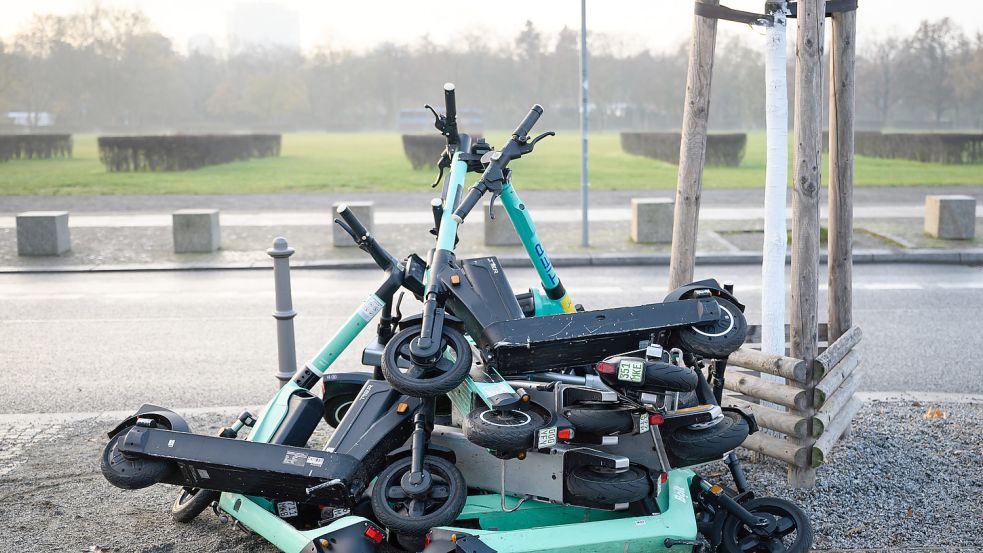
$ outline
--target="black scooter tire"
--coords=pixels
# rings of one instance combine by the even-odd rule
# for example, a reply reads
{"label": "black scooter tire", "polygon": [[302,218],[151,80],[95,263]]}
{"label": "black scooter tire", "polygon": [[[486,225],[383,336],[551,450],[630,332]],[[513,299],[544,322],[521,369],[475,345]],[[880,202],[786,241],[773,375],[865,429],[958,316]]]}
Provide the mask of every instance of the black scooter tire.
{"label": "black scooter tire", "polygon": [[736,305],[725,299],[717,297],[716,301],[721,310],[727,313],[728,317],[711,325],[680,327],[674,333],[674,341],[682,350],[706,357],[723,359],[741,347],[747,339],[747,321],[743,313]]}
{"label": "black scooter tire", "polygon": [[536,431],[546,426],[547,421],[546,417],[536,409],[532,408],[522,411],[500,411],[481,406],[471,411],[462,426],[463,434],[468,440],[477,445],[497,452],[504,453],[527,450],[533,447]]}
{"label": "black scooter tire", "polygon": [[432,474],[436,473],[448,487],[447,500],[440,506],[421,517],[410,518],[394,511],[386,497],[386,484],[395,485],[406,472],[411,470],[412,457],[406,457],[396,460],[381,472],[373,485],[371,496],[372,510],[379,523],[396,533],[411,536],[425,535],[431,528],[450,524],[460,515],[467,499],[467,485],[461,472],[453,463],[441,457],[426,455],[424,459],[424,467]]}
{"label": "black scooter tire", "polygon": [[737,413],[724,410],[722,419],[712,427],[700,429],[680,428],[670,433],[665,440],[668,452],[678,461],[677,465],[684,466],[691,466],[721,459],[723,455],[739,446],[749,436],[749,427],[747,421]]}
{"label": "black scooter tire", "polygon": [[118,450],[118,443],[124,439],[132,427],[132,425],[122,430],[113,436],[104,448],[101,458],[100,467],[103,475],[112,485],[124,489],[142,489],[158,483],[165,479],[176,467],[172,462],[129,456]]}
{"label": "black scooter tire", "polygon": [[629,466],[627,470],[619,472],[598,471],[589,466],[582,466],[576,468],[567,475],[566,482],[567,491],[574,496],[590,502],[608,505],[629,503],[643,499],[652,495],[652,485],[647,473],[638,467]]}
{"label": "black scooter tire", "polygon": [[790,521],[794,525],[795,537],[786,545],[783,538],[776,548],[769,548],[767,540],[762,539],[756,544],[743,540],[753,534],[736,516],[728,515],[724,522],[722,530],[721,543],[722,548],[725,553],[770,553],[777,550],[787,553],[809,553],[814,537],[813,528],[806,514],[797,506],[789,501],[772,497],[762,497],[750,500],[741,505],[753,514],[775,517],[780,521],[785,520]]}
{"label": "black scooter tire", "polygon": [[386,379],[393,388],[403,394],[413,397],[424,398],[441,396],[453,390],[467,378],[472,366],[472,357],[471,346],[461,332],[445,325],[442,336],[454,350],[457,357],[452,367],[441,375],[433,378],[413,378],[403,373],[399,366],[398,360],[402,354],[400,350],[420,333],[420,326],[412,326],[404,329],[392,337],[384,349],[382,359],[382,371]]}
{"label": "black scooter tire", "polygon": [[617,403],[581,403],[567,407],[562,410],[562,414],[574,426],[576,431],[593,434],[601,436],[614,435],[630,432],[634,429],[634,421],[638,414],[638,409],[633,407]]}
{"label": "black scooter tire", "polygon": [[176,522],[183,523],[189,523],[194,519],[214,502],[219,500],[220,496],[220,492],[212,490],[206,490],[198,488],[189,488],[185,487],[180,489],[178,496],[175,500],[171,507],[171,516]]}

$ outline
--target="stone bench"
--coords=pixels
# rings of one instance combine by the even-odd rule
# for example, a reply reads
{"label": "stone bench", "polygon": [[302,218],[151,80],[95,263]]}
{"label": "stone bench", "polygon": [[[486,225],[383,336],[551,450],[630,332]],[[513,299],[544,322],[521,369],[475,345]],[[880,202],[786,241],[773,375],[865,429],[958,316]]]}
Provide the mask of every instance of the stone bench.
{"label": "stone bench", "polygon": [[172,218],[174,249],[175,253],[211,253],[221,248],[221,239],[219,209],[184,209],[173,212]]}
{"label": "stone bench", "polygon": [[671,243],[672,238],[674,211],[674,200],[667,198],[631,198],[631,240],[637,243]]}
{"label": "stone bench", "polygon": [[[484,221],[484,245],[489,246],[509,246],[520,245],[521,241],[503,205],[497,202],[494,204],[494,220],[490,218],[490,213],[487,207],[479,204],[474,210],[480,209],[483,213]],[[474,211],[471,212],[473,217]]]}
{"label": "stone bench", "polygon": [[370,233],[374,233],[374,203],[370,201],[356,201],[354,202],[337,202],[332,204],[332,241],[334,247],[355,247],[356,245],[350,236],[338,225],[333,223],[334,218],[338,218],[337,211],[338,207],[342,205],[347,205],[354,214]]}
{"label": "stone bench", "polygon": [[18,256],[55,256],[60,255],[71,250],[70,234],[68,225],[69,213],[65,211],[30,211],[16,215],[16,231]]}
{"label": "stone bench", "polygon": [[966,195],[926,195],[924,229],[925,233],[934,238],[953,240],[970,240],[975,236],[976,213],[976,198]]}

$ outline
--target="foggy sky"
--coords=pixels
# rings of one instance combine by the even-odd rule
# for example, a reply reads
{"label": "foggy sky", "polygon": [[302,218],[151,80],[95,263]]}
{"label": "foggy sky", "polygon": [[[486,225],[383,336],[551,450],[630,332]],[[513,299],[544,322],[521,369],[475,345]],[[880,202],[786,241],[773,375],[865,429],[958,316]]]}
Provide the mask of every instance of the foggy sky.
{"label": "foggy sky", "polygon": [[[528,18],[541,30],[552,33],[565,26],[579,28],[579,2],[575,0],[499,0],[493,3],[381,0],[261,0],[266,3],[278,4],[297,14],[299,21],[299,43],[305,51],[321,45],[342,48],[363,49],[384,41],[411,43],[426,35],[433,42],[449,44],[468,33],[487,33],[491,44],[498,45],[515,35]],[[663,50],[673,48],[688,38],[691,24],[692,0],[588,0],[588,20],[590,30],[621,37],[624,51],[646,49]],[[172,39],[176,48],[183,51],[191,38],[201,34],[211,36],[219,47],[227,46],[227,14],[236,4],[253,3],[257,0],[101,0],[101,5],[139,9],[148,15],[158,30]],[[943,0],[932,2],[917,0],[860,0],[858,23],[861,49],[864,35],[871,34],[911,33],[922,19],[953,18],[970,34],[983,30],[983,3],[975,0]],[[0,36],[6,41],[36,13],[66,14],[91,7],[93,0],[0,0]],[[721,31],[724,36],[736,35],[756,42],[756,31],[734,23],[722,22]],[[724,4],[737,9],[760,11],[764,0],[724,0]]]}

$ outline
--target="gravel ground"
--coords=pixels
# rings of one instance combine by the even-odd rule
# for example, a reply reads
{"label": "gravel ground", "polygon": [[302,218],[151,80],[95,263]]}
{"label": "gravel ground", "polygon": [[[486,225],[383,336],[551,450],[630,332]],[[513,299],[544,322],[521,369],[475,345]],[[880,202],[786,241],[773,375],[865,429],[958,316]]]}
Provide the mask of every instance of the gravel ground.
{"label": "gravel ground", "polygon": [[[940,406],[947,416],[939,420],[924,420],[927,404],[874,402],[865,406],[854,422],[853,434],[834,451],[831,463],[819,470],[817,489],[807,492],[788,491],[784,482],[784,468],[773,461],[746,465],[749,477],[759,495],[777,495],[797,501],[810,514],[816,529],[816,550],[960,551],[983,551],[983,510],[978,499],[983,491],[983,436],[978,427],[983,405],[945,404]],[[166,513],[176,489],[159,485],[141,491],[124,491],[111,487],[100,475],[97,461],[105,441],[104,431],[114,424],[115,418],[102,416],[72,422],[43,418],[0,418],[0,528],[4,529],[0,550],[13,552],[86,551],[97,545],[105,551],[155,553],[187,551],[202,552],[265,552],[274,550],[260,539],[221,524],[208,512],[189,526],[173,523]],[[230,412],[193,415],[187,418],[195,431],[214,432],[235,414]],[[722,475],[721,467],[709,466],[702,472],[709,477]]]}

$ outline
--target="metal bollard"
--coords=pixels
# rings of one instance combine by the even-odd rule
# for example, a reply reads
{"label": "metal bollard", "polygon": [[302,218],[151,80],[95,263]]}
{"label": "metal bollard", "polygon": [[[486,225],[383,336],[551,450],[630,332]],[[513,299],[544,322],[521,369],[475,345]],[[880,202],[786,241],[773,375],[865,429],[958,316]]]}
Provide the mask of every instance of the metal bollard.
{"label": "metal bollard", "polygon": [[289,258],[296,250],[289,247],[286,238],[278,237],[274,240],[273,247],[267,250],[267,254],[273,258],[275,287],[275,297],[276,309],[272,315],[277,321],[278,370],[275,376],[281,387],[293,377],[297,368],[294,325],[292,319],[297,315],[292,306]]}

